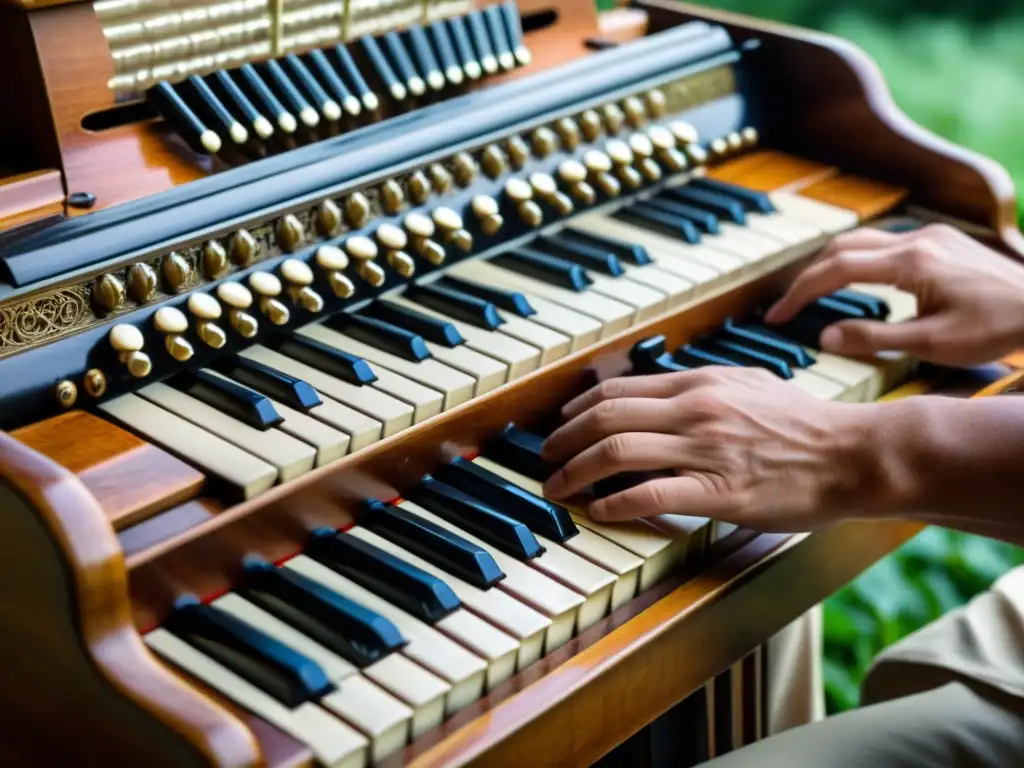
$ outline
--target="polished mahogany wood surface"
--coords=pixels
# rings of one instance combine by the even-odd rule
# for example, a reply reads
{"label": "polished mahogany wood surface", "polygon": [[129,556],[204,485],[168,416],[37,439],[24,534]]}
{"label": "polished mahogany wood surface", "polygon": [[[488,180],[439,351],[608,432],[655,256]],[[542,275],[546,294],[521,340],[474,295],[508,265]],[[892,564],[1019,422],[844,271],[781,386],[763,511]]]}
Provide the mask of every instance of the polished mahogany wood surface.
{"label": "polished mahogany wood surface", "polygon": [[203,489],[205,476],[178,458],[107,421],[84,411],[75,410],[14,431],[11,436],[76,474],[103,509],[115,530],[123,529],[147,517],[193,498]]}
{"label": "polished mahogany wood surface", "polygon": [[57,169],[45,169],[5,176],[0,172],[0,233],[4,230],[49,216],[62,214],[64,210],[64,192],[61,174]]}

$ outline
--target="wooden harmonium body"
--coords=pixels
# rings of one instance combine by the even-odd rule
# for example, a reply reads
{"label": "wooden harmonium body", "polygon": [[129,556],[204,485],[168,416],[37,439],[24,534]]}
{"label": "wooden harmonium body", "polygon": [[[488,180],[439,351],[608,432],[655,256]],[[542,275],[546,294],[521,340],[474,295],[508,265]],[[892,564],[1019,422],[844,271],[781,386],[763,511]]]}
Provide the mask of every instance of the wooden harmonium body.
{"label": "wooden harmonium body", "polygon": [[[635,766],[668,749],[680,763],[720,754],[767,734],[767,639],[918,529],[912,525],[863,521],[809,536],[761,535],[681,514],[607,525],[542,497],[548,467],[537,451],[562,405],[599,379],[706,365],[763,366],[815,397],[859,402],[929,390],[934,380],[905,355],[852,361],[815,348],[822,325],[846,316],[904,321],[917,311],[912,296],[880,286],[852,286],[784,328],[765,328],[758,314],[794,270],[838,233],[858,226],[915,227],[930,219],[955,216],[1008,247],[1005,191],[992,170],[904,133],[866,150],[851,139],[813,137],[830,96],[847,97],[809,77],[793,79],[810,108],[782,113],[772,107],[801,63],[826,61],[866,91],[880,87],[828,43],[650,4],[650,33],[638,39],[131,200],[16,234],[0,250],[0,520],[5,556],[0,568],[3,742],[15,760],[160,765],[590,765],[607,754]],[[867,133],[892,119],[852,97],[841,106]],[[973,193],[954,204],[930,182],[946,172]],[[899,165],[915,152],[930,159],[929,171]]]}

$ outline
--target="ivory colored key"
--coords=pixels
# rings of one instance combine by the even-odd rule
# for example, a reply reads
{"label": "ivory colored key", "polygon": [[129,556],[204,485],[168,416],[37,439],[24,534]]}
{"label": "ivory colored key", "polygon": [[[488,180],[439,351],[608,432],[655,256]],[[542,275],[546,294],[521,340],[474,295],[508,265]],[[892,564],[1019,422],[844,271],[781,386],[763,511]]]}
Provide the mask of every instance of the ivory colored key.
{"label": "ivory colored key", "polygon": [[590,561],[616,576],[616,580],[612,588],[610,610],[614,611],[632,599],[636,593],[639,581],[640,570],[643,565],[643,560],[633,553],[626,550],[609,540],[604,538],[585,527],[578,527],[580,532],[562,544],[565,548]]}
{"label": "ivory colored key", "polygon": [[[918,303],[915,295],[892,286],[871,284],[852,284],[849,289],[882,299],[887,303],[890,311],[886,321],[890,323],[900,323],[916,318],[918,314]],[[911,356],[901,352],[886,351],[877,355],[871,362],[882,367],[884,371],[884,382],[879,396],[900,383],[913,373],[917,366],[917,360]]]}
{"label": "ivory colored key", "polygon": [[488,662],[486,689],[490,690],[511,677],[515,673],[519,644],[515,639],[473,613],[466,610],[459,610],[439,621],[434,626]]}
{"label": "ivory colored key", "polygon": [[813,249],[825,244],[825,230],[809,222],[798,219],[783,213],[765,214],[747,211],[745,215],[747,225],[752,229],[773,236],[791,245],[808,244]]}
{"label": "ivory colored key", "polygon": [[443,395],[443,407],[446,411],[472,398],[475,382],[467,375],[451,368],[436,360],[430,359],[414,362],[377,349],[371,345],[320,325],[308,325],[296,331],[334,347],[363,358],[378,368],[385,368],[401,376],[421,384]]}
{"label": "ivory colored key", "polygon": [[843,384],[809,370],[794,367],[791,371],[794,377],[788,381],[803,391],[821,400],[845,400],[848,392],[847,388]]}
{"label": "ivory colored key", "polygon": [[[546,575],[486,544],[463,529],[411,502],[402,501],[399,506],[487,550],[507,577],[498,584],[500,588],[510,593],[518,599],[540,610],[551,619],[552,625],[548,628],[545,639],[545,652],[550,653],[572,638],[578,617],[588,601],[584,596],[554,581]],[[594,608],[587,607],[588,617]],[[594,600],[599,603],[603,595]]]}
{"label": "ivory colored key", "polygon": [[343,404],[372,418],[382,425],[382,437],[388,437],[412,425],[414,412],[413,407],[369,386],[356,386],[324,373],[317,369],[261,345],[255,345],[239,352],[243,356],[258,361],[306,381],[313,387]]}
{"label": "ivory colored key", "polygon": [[582,632],[608,614],[614,585],[617,581],[617,576],[566,547],[535,532],[536,539],[546,548],[544,554],[530,561],[532,565],[555,579],[587,597],[586,603],[581,607],[577,618],[576,629],[577,634]]}
{"label": "ivory colored key", "polygon": [[213,601],[212,605],[242,621],[305,656],[322,668],[329,680],[337,686],[335,691],[321,699],[321,705],[357,729],[371,741],[372,760],[376,762],[402,748],[408,740],[413,713],[411,709],[361,675],[355,666],[251,602],[236,594],[227,594]]}
{"label": "ivory colored key", "polygon": [[664,294],[667,308],[676,308],[693,297],[695,285],[692,280],[677,275],[653,265],[638,266],[630,264],[623,264],[625,275],[629,280],[654,289]]}
{"label": "ivory colored key", "polygon": [[[584,512],[564,503],[578,527],[585,528],[603,537],[643,559],[639,587],[641,592],[659,581],[677,565],[689,543],[675,540],[641,520],[611,524],[604,524],[591,520]],[[544,496],[541,483],[483,457],[477,457],[474,462],[525,490],[539,496]]]}
{"label": "ivory colored key", "polygon": [[156,629],[146,635],[144,640],[152,649],[175,665],[198,678],[227,698],[310,747],[318,761],[331,768],[362,768],[367,764],[369,743],[366,738],[333,714],[310,702],[306,702],[295,708],[289,708],[194,647],[164,629]]}
{"label": "ivory colored key", "polygon": [[244,499],[251,498],[272,487],[279,473],[274,466],[248,452],[135,394],[127,394],[100,404],[99,409],[110,417],[210,474],[218,477],[239,490]]}
{"label": "ivory colored key", "polygon": [[771,260],[786,250],[786,244],[782,241],[773,237],[747,229],[726,221],[719,221],[719,234],[705,234],[702,239],[702,243],[717,251],[722,251],[735,254],[751,264]]}
{"label": "ivory colored key", "polygon": [[575,292],[522,275],[478,259],[461,263],[451,268],[452,273],[462,278],[515,290],[541,297],[551,302],[592,318],[601,323],[601,338],[606,338],[628,328],[634,313],[633,308],[599,294]]}
{"label": "ivory colored key", "polygon": [[793,193],[780,191],[768,193],[772,203],[780,212],[799,221],[804,221],[818,227],[828,234],[836,234],[857,226],[860,222],[857,213]]}
{"label": "ivory colored key", "polygon": [[615,278],[592,271],[587,271],[592,283],[589,289],[635,308],[632,324],[644,322],[665,312],[668,306],[666,294],[659,290],[624,277]]}
{"label": "ivory colored key", "polygon": [[404,702],[413,709],[411,734],[414,739],[442,723],[444,718],[446,697],[451,688],[448,683],[400,653],[394,653],[362,669],[362,674]]}
{"label": "ivory colored key", "polygon": [[[321,466],[333,462],[347,453],[350,441],[349,435],[314,417],[296,410],[270,398],[272,404],[277,412],[284,420],[277,428],[283,432],[314,447],[316,451],[316,466]],[[211,369],[205,369],[208,374],[222,378],[229,379],[225,375]],[[311,409],[311,413],[317,409]]]}
{"label": "ivory colored key", "polygon": [[298,555],[282,565],[320,583],[325,587],[360,603],[389,619],[410,642],[401,652],[449,682],[452,686],[446,700],[446,713],[451,715],[478,699],[483,693],[488,665],[485,661],[431,627],[426,625],[379,597],[332,570],[303,555]]}
{"label": "ivory colored key", "polygon": [[385,296],[380,301],[413,309],[430,316],[451,321],[466,341],[466,345],[480,353],[497,359],[508,366],[508,376],[510,380],[518,378],[536,369],[540,361],[540,351],[536,348],[523,343],[498,331],[489,331],[449,317],[441,313],[410,301],[401,296]]}
{"label": "ivory colored key", "polygon": [[366,528],[355,526],[346,533],[360,538],[445,581],[467,608],[512,636],[519,642],[517,657],[517,669],[521,670],[541,657],[545,632],[552,625],[549,619],[502,590],[492,587],[486,590],[474,586],[428,562],[398,545]]}
{"label": "ivory colored key", "polygon": [[275,428],[262,431],[249,426],[189,395],[162,383],[154,383],[139,390],[138,394],[151,402],[244,449],[276,467],[280,482],[287,482],[312,469],[316,458],[316,452],[313,447]]}
{"label": "ivory colored key", "polygon": [[567,336],[544,326],[532,323],[528,320],[506,311],[498,310],[498,314],[505,322],[501,327],[501,332],[540,350],[541,354],[540,365],[544,366],[569,354],[571,349],[571,339]]}
{"label": "ivory colored key", "polygon": [[465,344],[461,344],[455,347],[448,347],[428,341],[427,346],[433,357],[451,368],[466,374],[475,380],[473,392],[474,397],[482,395],[500,386],[508,381],[509,368],[505,363],[481,353]]}

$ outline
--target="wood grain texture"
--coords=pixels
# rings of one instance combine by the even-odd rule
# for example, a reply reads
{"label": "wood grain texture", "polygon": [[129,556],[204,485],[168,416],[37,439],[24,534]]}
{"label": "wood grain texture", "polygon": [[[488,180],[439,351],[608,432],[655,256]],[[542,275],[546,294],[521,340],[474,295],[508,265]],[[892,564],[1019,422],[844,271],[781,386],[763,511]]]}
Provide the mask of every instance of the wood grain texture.
{"label": "wood grain texture", "polygon": [[909,191],[905,188],[848,174],[843,174],[808,185],[800,190],[800,195],[856,212],[862,220],[872,219],[894,208],[906,200]]}
{"label": "wood grain texture", "polygon": [[795,192],[840,173],[836,166],[828,165],[770,149],[756,151],[728,160],[709,168],[708,175],[719,180],[740,185],[759,191],[788,191]]}
{"label": "wood grain texture", "polygon": [[0,434],[0,539],[5,547],[0,575],[0,623],[5,629],[0,635],[0,698],[5,714],[0,727],[0,741],[34,757],[35,764],[61,765],[81,762],[83,746],[89,746],[91,763],[179,766],[253,766],[261,760],[250,732],[233,716],[176,679],[147,650],[131,624],[123,556],[104,513],[73,474],[5,434]]}
{"label": "wood grain texture", "polygon": [[44,169],[0,178],[0,231],[56,214],[64,213],[64,192],[61,173],[55,169]]}
{"label": "wood grain texture", "polygon": [[896,105],[876,63],[862,50],[845,39],[725,11],[720,11],[674,0],[639,0],[638,6],[648,11],[652,32],[698,18],[723,25],[740,42],[757,37],[761,44],[752,65],[760,75],[775,124],[767,129],[765,139],[768,145],[828,164],[839,164],[852,173],[908,188],[916,202],[991,229],[1007,251],[1024,259],[1024,238],[1017,227],[1016,192],[1007,170],[990,158],[947,141],[910,120]]}
{"label": "wood grain texture", "polygon": [[206,479],[202,473],[162,449],[107,421],[84,411],[75,410],[11,432],[11,436],[76,474],[100,505],[115,530],[126,528],[153,514],[191,499],[202,490]]}

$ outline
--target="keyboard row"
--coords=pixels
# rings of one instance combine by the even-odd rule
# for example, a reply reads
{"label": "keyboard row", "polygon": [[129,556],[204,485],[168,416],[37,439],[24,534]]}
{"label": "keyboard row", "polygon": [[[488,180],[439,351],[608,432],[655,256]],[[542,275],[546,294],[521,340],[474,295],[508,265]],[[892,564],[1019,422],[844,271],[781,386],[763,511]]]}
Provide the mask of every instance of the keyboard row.
{"label": "keyboard row", "polygon": [[265,60],[257,64],[245,63],[234,69],[219,69],[207,75],[192,74],[179,82],[160,81],[147,91],[149,101],[196,153],[216,154],[224,149],[266,150],[292,138],[298,130],[336,133],[342,120],[376,112],[381,105],[380,88],[393,105],[431,93],[442,93],[472,80],[529,63],[531,57],[523,39],[517,4],[510,0],[500,5],[494,5],[422,26],[415,23],[403,31],[388,31],[378,38],[367,34],[354,43],[370,67],[371,77],[364,76],[346,43]]}
{"label": "keyboard row", "polygon": [[540,495],[541,480],[551,471],[538,456],[541,438],[510,426],[479,458],[454,460],[424,479],[400,501],[369,501],[358,525],[343,532],[327,529],[314,532],[303,551],[278,566],[257,559],[246,562],[244,581],[233,590],[206,603],[185,597],[161,627],[145,634],[145,640],[159,655],[227,698],[309,746],[325,766],[357,766],[379,761],[562,645],[657,582],[706,545],[712,535],[710,520],[678,516],[607,526],[589,521],[581,511],[552,503]]}

